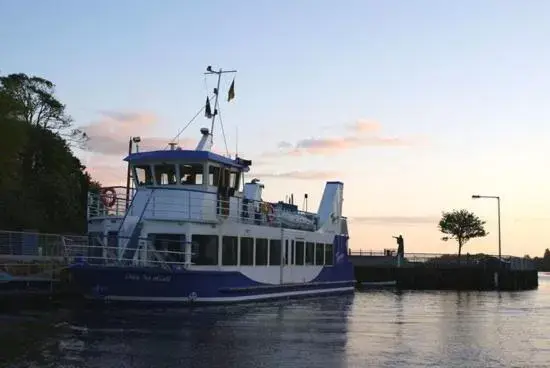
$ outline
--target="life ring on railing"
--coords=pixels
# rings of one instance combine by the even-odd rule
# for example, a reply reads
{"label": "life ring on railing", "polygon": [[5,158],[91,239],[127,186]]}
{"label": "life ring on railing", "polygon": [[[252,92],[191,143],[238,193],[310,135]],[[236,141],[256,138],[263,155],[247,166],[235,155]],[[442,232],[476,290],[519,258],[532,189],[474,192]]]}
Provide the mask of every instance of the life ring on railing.
{"label": "life ring on railing", "polygon": [[114,189],[114,188],[109,187],[107,188],[102,188],[100,196],[103,205],[110,208],[110,207],[114,206],[114,205],[116,201],[116,193]]}
{"label": "life ring on railing", "polygon": [[274,219],[274,211],[273,207],[270,203],[264,202],[262,202],[261,205],[261,211],[266,215],[268,223],[272,223]]}

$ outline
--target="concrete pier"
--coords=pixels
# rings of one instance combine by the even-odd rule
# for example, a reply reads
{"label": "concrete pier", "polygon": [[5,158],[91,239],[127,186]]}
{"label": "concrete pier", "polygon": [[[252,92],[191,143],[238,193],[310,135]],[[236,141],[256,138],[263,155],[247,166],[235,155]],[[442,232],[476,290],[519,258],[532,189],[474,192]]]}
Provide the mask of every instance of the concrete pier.
{"label": "concrete pier", "polygon": [[349,257],[355,268],[355,276],[359,287],[365,284],[395,281],[395,287],[400,289],[433,290],[529,290],[538,288],[538,273],[533,262],[522,258],[506,256],[499,260],[496,256],[484,255],[467,255],[459,258],[455,255],[427,254],[406,254],[400,266],[396,255],[388,255],[388,252],[373,252],[361,251],[350,253]]}

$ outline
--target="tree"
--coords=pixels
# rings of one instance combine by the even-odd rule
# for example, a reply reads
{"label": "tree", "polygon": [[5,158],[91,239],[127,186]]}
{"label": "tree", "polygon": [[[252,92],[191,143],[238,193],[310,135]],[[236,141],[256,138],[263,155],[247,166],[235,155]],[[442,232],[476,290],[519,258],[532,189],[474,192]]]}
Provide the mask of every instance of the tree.
{"label": "tree", "polygon": [[34,76],[29,76],[23,73],[18,73],[0,77],[0,86],[4,94],[8,95],[14,102],[18,104],[18,108],[14,112],[17,119],[32,125],[46,129],[58,134],[70,142],[81,146],[85,144],[88,140],[87,134],[73,127],[73,118],[65,112],[65,106],[55,96],[55,85],[51,82],[45,79]]}
{"label": "tree", "polygon": [[[86,216],[87,194],[89,190],[97,189],[98,183],[92,181],[78,158],[73,155],[67,141],[62,134],[70,129],[72,121],[65,112],[65,107],[52,96],[47,96],[47,87],[53,92],[53,83],[35,76],[27,80],[25,75],[18,74],[0,78],[0,229],[17,231],[29,229],[45,232],[76,233],[85,233],[87,225]],[[40,90],[41,85],[46,90]]]}
{"label": "tree", "polygon": [[466,210],[455,210],[451,212],[443,212],[442,217],[439,223],[439,229],[442,233],[448,235],[442,238],[442,240],[446,241],[450,239],[456,239],[458,246],[458,256],[460,260],[462,248],[470,239],[480,237],[485,237],[487,234],[484,228],[485,222],[474,214]]}

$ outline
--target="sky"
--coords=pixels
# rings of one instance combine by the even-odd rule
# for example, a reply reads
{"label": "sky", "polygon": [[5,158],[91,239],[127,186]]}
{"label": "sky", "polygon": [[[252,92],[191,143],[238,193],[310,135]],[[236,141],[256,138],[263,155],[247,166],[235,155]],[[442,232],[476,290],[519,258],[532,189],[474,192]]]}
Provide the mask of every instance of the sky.
{"label": "sky", "polygon": [[[468,209],[486,221],[487,237],[469,241],[463,252],[497,253],[497,205],[494,199],[471,200],[473,194],[501,196],[502,254],[541,256],[550,243],[545,231],[550,223],[550,175],[545,167],[550,153],[550,94],[549,1],[537,0],[526,2],[502,0],[469,1],[330,1],[312,0],[288,1],[162,1],[128,0],[83,2],[67,0],[0,0],[0,74],[22,72],[51,80],[76,125],[91,135],[88,150],[76,152],[94,178],[106,185],[123,183],[125,171],[122,161],[129,136],[142,136],[141,149],[162,149],[193,118],[215,86],[215,79],[204,75],[205,67],[236,69],[234,101],[219,103],[229,152],[238,154],[253,161],[251,175],[265,183],[264,198],[276,202],[292,192],[301,209],[304,192],[309,196],[308,209],[316,211],[326,180],[344,181],[344,214],[349,219],[351,249],[376,250],[396,247],[394,235],[403,234],[406,253],[456,253],[456,243],[442,241],[437,226],[442,211]],[[201,114],[182,134],[178,143],[192,150],[200,135],[199,129],[211,125]],[[226,152],[220,125],[216,125],[214,135],[215,150]],[[225,96],[233,76],[222,78],[221,95]]]}

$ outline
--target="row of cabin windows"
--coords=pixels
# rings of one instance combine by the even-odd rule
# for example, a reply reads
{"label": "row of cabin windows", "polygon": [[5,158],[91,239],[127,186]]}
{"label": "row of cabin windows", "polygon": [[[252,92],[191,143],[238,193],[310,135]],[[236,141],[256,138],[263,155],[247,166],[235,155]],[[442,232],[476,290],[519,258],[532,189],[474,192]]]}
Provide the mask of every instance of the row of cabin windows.
{"label": "row of cabin windows", "polygon": [[[134,166],[136,182],[137,186],[148,185],[174,185],[178,184],[187,185],[203,185],[204,164],[157,164],[155,165],[138,165]],[[208,165],[208,185],[213,186],[226,186],[238,190],[240,182],[240,173],[237,171],[212,165]]]}
{"label": "row of cabin windows", "polygon": [[[333,265],[333,245],[328,243],[318,243],[289,240],[284,241],[285,251],[282,255],[281,240],[261,238],[222,236],[222,258],[220,263],[218,259],[218,250],[219,238],[215,235],[192,235],[192,262],[197,265],[241,265],[245,266],[280,265],[282,260],[284,265]],[[238,244],[240,238],[240,255]],[[286,253],[286,258],[282,258]]]}

